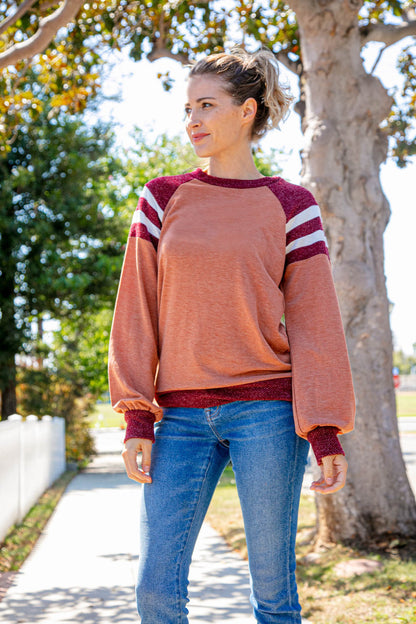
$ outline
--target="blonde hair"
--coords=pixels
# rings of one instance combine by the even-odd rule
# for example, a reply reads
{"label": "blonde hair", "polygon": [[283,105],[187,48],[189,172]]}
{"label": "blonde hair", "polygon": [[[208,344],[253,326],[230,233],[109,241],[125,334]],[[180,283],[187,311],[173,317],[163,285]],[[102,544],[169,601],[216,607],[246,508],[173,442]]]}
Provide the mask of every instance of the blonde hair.
{"label": "blonde hair", "polygon": [[214,74],[223,79],[226,91],[230,94],[238,105],[242,104],[249,98],[254,98],[257,103],[257,113],[251,131],[251,140],[256,141],[263,137],[267,131],[273,128],[278,128],[280,121],[284,119],[294,98],[290,93],[288,86],[279,83],[279,68],[277,60],[272,52],[265,48],[251,54],[238,47],[233,47],[229,53],[219,53],[210,55],[194,63],[191,67],[189,77],[206,74]]}

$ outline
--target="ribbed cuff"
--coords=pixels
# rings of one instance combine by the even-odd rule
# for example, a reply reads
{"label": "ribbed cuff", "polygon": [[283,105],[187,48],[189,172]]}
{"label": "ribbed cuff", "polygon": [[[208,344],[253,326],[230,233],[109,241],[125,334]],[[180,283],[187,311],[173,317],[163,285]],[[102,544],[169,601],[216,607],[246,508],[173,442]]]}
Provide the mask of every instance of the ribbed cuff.
{"label": "ribbed cuff", "polygon": [[126,432],[124,442],[131,438],[138,438],[151,440],[153,442],[155,441],[154,432],[154,427],[155,417],[153,413],[147,410],[129,410],[124,413],[124,417],[127,425],[126,428]]}
{"label": "ribbed cuff", "polygon": [[322,465],[322,458],[326,456],[340,454],[345,455],[345,454],[337,436],[339,432],[338,428],[333,426],[319,426],[308,433],[307,438],[309,442],[310,442],[318,464]]}

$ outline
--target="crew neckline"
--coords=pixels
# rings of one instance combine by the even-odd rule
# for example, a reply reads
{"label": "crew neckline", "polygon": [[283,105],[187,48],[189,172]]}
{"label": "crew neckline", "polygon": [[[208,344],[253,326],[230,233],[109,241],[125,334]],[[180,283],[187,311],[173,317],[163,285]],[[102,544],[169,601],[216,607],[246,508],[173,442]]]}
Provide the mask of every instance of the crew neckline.
{"label": "crew neckline", "polygon": [[196,178],[202,181],[213,185],[234,188],[251,188],[269,185],[280,180],[280,176],[264,176],[260,178],[252,179],[245,179],[223,178],[210,175],[205,171],[198,167],[195,171]]}

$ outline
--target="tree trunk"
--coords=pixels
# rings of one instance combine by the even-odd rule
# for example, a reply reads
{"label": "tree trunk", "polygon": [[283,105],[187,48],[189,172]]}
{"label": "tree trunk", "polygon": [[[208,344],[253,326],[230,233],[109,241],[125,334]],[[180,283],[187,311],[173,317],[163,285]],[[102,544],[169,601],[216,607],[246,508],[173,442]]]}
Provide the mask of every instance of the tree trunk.
{"label": "tree trunk", "polygon": [[312,191],[321,207],[352,367],[357,407],[355,431],[341,438],[349,464],[346,486],[333,496],[317,495],[319,542],[361,540],[366,541],[389,534],[416,535],[416,503],[408,480],[400,446],[392,374],[392,338],[389,323],[389,311],[384,272],[383,233],[388,222],[390,211],[379,181],[379,166],[387,157],[388,140],[379,126],[391,110],[391,99],[378,79],[366,73],[362,64],[357,14],[363,4],[357,0],[293,0],[289,3],[296,12],[299,25],[305,85],[306,107],[302,123],[305,140],[303,153],[302,184]]}
{"label": "tree trunk", "polygon": [[16,413],[17,408],[16,395],[16,369],[14,357],[13,356],[13,361],[10,362],[8,373],[8,382],[6,386],[2,389],[1,396],[1,420],[7,419],[9,415]]}
{"label": "tree trunk", "polygon": [[[10,415],[16,412],[16,370],[15,355],[21,346],[22,330],[17,327],[15,301],[15,287],[16,265],[17,261],[14,253],[13,253],[17,227],[14,212],[14,207],[10,197],[7,193],[7,184],[4,184],[6,191],[1,197],[2,209],[2,230],[0,238],[0,255],[2,263],[1,270],[1,282],[0,305],[1,309],[0,320],[0,381],[1,403],[1,420],[5,419]],[[0,182],[4,181],[4,171],[0,165]]]}

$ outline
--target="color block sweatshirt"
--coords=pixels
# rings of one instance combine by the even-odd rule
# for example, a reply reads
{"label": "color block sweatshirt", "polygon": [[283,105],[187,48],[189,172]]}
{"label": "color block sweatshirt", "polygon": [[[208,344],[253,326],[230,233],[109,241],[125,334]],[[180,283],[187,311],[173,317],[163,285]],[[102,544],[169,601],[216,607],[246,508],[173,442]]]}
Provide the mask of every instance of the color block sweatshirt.
{"label": "color block sweatshirt", "polygon": [[109,375],[111,401],[114,409],[125,414],[127,425],[125,440],[134,437],[153,439],[153,423],[163,418],[163,407],[208,407],[236,400],[275,399],[292,401],[296,433],[311,442],[319,463],[323,456],[343,452],[336,434],[352,431],[354,424],[355,405],[349,360],[319,207],[310,191],[276,176],[249,180],[217,178],[199,169],[182,175],[159,177],[146,183],[135,211],[125,253],[110,338]]}

